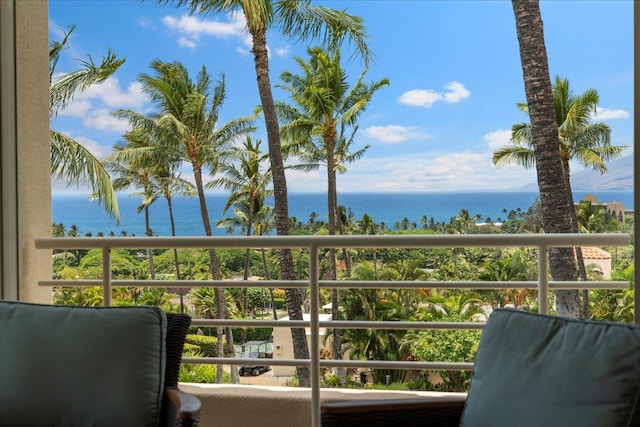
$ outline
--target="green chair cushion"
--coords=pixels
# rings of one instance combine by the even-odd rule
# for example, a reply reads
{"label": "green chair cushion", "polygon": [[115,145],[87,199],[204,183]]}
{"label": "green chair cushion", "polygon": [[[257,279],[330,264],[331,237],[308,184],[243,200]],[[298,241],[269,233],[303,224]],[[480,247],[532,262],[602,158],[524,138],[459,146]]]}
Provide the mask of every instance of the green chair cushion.
{"label": "green chair cushion", "polygon": [[0,301],[0,424],[15,426],[146,426],[158,426],[164,385],[166,321],[166,315],[161,309],[154,307],[93,308],[53,306]]}
{"label": "green chair cushion", "polygon": [[584,427],[610,427],[640,425],[640,417],[638,409],[640,389],[640,325],[585,321],[529,313],[517,310],[501,309],[492,314],[482,334],[468,396],[461,423],[465,427],[485,426],[500,427],[555,427],[579,426]]}

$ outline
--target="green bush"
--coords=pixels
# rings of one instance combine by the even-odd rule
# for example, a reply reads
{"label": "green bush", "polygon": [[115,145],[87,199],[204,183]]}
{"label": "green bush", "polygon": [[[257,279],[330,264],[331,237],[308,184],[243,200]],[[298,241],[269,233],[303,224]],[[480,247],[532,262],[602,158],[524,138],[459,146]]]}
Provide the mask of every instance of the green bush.
{"label": "green bush", "polygon": [[283,297],[274,297],[274,304],[277,310],[284,310],[285,308],[285,298]]}
{"label": "green bush", "polygon": [[217,349],[218,339],[215,337],[193,334],[189,334],[186,338],[186,342],[185,346],[188,345],[197,346],[197,352],[201,354],[204,357],[217,357]]}
{"label": "green bush", "polygon": [[[217,365],[200,365],[184,364],[180,366],[179,377],[179,382],[204,383],[216,383]],[[224,372],[222,382],[225,383],[231,383],[231,376],[229,372]]]}
{"label": "green bush", "polygon": [[[408,339],[411,343],[411,353],[422,361],[465,362],[473,362],[479,343],[481,331],[473,330],[445,330],[438,329],[421,331],[413,334]],[[442,370],[437,372],[442,379],[441,383],[431,385],[431,390],[444,391],[467,391],[472,372],[460,371],[448,371]],[[462,321],[459,315],[447,315],[440,320],[445,321]]]}
{"label": "green bush", "polygon": [[[273,332],[273,328],[246,328],[246,341],[271,341],[272,336]],[[232,328],[232,331],[235,343],[242,343],[243,332],[242,328]]]}
{"label": "green bush", "polygon": [[195,356],[200,354],[200,346],[194,344],[186,343],[185,343],[183,347],[183,355]]}

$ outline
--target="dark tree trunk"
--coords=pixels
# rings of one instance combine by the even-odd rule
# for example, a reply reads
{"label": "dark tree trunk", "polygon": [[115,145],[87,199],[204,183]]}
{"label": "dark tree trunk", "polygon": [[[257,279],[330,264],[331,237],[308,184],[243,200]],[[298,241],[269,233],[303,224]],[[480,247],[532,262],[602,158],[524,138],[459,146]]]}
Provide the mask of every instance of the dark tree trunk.
{"label": "dark tree trunk", "polygon": [[[147,249],[147,254],[149,261],[149,265],[150,277],[153,281],[156,277],[155,272],[155,268],[152,249]],[[150,238],[151,235],[150,221],[149,212],[149,205],[144,206],[145,222],[145,235]]]}
{"label": "dark tree trunk", "polygon": [[[337,190],[335,170],[335,141],[336,137],[335,126],[330,124],[324,135],[324,140],[327,157],[328,204],[328,235],[336,235],[337,199]],[[334,360],[342,360],[341,330],[337,328],[333,328],[333,355]],[[330,280],[337,281],[336,248],[329,248],[329,270]],[[332,307],[331,311],[333,320],[339,320],[339,295],[337,287],[331,290],[331,301]],[[336,371],[341,385],[346,384],[346,376],[344,368],[338,367]]]}
{"label": "dark tree trunk", "polygon": [[[524,82],[531,124],[531,131],[545,231],[549,233],[572,233],[571,209],[575,208],[569,205],[559,144],[558,126],[556,121],[541,14],[538,0],[512,0],[523,71]],[[576,266],[572,248],[552,248],[549,252],[549,264],[553,280],[576,280]],[[559,315],[578,317],[580,312],[579,296],[577,289],[568,291],[556,291],[556,310]]]}
{"label": "dark tree trunk", "polygon": [[[563,163],[565,180],[565,184],[567,189],[568,203],[572,207],[571,211],[572,229],[572,233],[578,233],[579,229],[576,208],[571,188],[570,177],[570,170],[569,159],[563,159]],[[587,276],[582,249],[581,247],[576,247],[575,252],[578,271],[578,276],[582,281],[587,281]],[[580,318],[587,319],[590,317],[589,300],[589,290],[585,288],[582,292],[582,302],[580,314]]]}
{"label": "dark tree trunk", "polygon": [[[171,230],[171,235],[175,237],[176,236],[175,223],[175,219],[173,214],[173,210],[172,199],[168,192],[165,196],[168,204],[168,211],[170,220]],[[179,264],[178,250],[174,248],[173,250],[174,260],[174,265],[176,273],[176,280],[181,280],[180,263]],[[176,289],[180,299],[180,313],[184,313],[184,288],[180,287]]]}
{"label": "dark tree trunk", "polygon": [[[193,163],[194,178],[199,200],[201,214],[205,235],[209,237],[213,235],[206,201],[202,179],[202,173],[200,165]],[[216,319],[227,319],[225,289],[216,287],[215,290]],[[209,249],[209,256],[211,272],[213,280],[221,280],[222,278],[219,262],[215,249]],[[218,339],[217,350],[218,357],[224,357],[225,353],[224,345],[225,341],[222,327],[217,327],[217,335]],[[222,383],[223,365],[217,365],[216,383]],[[230,328],[227,328],[227,338],[226,340],[228,348],[233,346],[233,339]],[[237,371],[232,368],[231,373],[233,382],[238,384]],[[229,348],[226,353],[229,354]]]}
{"label": "dark tree trunk", "polygon": [[[289,235],[289,222],[286,178],[284,168],[278,122],[271,89],[266,42],[266,34],[264,29],[248,27],[253,39],[253,50],[258,89],[261,101],[267,134],[270,161],[273,181],[276,225],[277,235]],[[297,289],[286,288],[285,295],[288,314],[291,320],[303,320],[301,296]],[[291,328],[295,359],[309,359],[309,351],[304,328]],[[282,280],[296,280],[292,251],[288,249],[279,249],[279,257]],[[305,387],[310,385],[310,376],[309,369],[305,367],[298,367],[297,372],[300,384]],[[311,304],[318,304],[315,300]]]}

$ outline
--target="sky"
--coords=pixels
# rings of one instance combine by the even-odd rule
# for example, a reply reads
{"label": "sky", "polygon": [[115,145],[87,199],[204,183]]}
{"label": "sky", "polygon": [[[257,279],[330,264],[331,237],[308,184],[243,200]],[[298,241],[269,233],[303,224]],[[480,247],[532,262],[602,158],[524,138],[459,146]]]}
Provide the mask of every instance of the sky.
{"label": "sky", "polygon": [[[496,168],[491,161],[492,152],[509,142],[511,125],[529,120],[515,105],[526,101],[513,12],[510,0],[454,0],[330,0],[315,2],[362,17],[369,36],[369,46],[375,57],[364,78],[367,83],[388,77],[391,85],[378,91],[360,118],[354,149],[371,145],[362,159],[347,165],[347,172],[338,176],[338,192],[510,191],[519,189],[536,182],[535,170],[514,166]],[[149,65],[154,59],[182,62],[194,77],[203,65],[215,79],[224,74],[228,94],[221,111],[220,124],[252,113],[259,101],[250,43],[241,14],[190,15],[188,9],[156,5],[155,1],[119,0],[49,0],[49,32],[51,40],[61,40],[63,30],[74,24],[76,28],[55,72],[66,73],[79,69],[79,61],[92,57],[97,63],[110,49],[127,60],[107,82],[81,93],[52,123],[52,127],[78,140],[100,158],[110,153],[129,126],[110,115],[116,109],[131,109],[148,115],[155,110],[136,79],[143,73],[151,73]],[[594,87],[600,94],[600,104],[594,120],[606,122],[612,128],[612,144],[628,146],[623,155],[633,154],[633,2],[612,0],[554,1],[540,2],[551,77],[568,78],[575,94]],[[271,85],[281,84],[280,76],[283,71],[301,72],[294,58],[308,59],[306,49],[319,43],[283,39],[275,28],[267,36],[270,58]],[[289,192],[326,192],[326,170],[308,172],[287,170]],[[351,84],[364,70],[365,64],[347,49],[341,56]],[[262,139],[265,151],[268,143],[262,117],[253,138]],[[289,101],[287,92],[274,86],[275,100]],[[53,193],[79,190],[54,182]],[[190,168],[183,168],[183,178],[191,178]],[[578,165],[572,165],[573,175],[583,169]]]}

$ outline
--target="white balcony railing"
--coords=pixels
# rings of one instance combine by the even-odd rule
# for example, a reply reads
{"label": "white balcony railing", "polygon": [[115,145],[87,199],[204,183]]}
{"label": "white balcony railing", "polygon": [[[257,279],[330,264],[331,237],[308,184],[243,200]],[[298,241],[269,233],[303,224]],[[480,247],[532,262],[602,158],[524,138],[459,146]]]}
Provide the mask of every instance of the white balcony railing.
{"label": "white balcony railing", "polygon": [[[116,287],[170,287],[174,288],[209,287],[231,287],[228,280],[173,280],[119,280],[111,278],[111,249],[236,248],[276,248],[303,249],[309,252],[309,277],[294,281],[272,280],[259,281],[259,286],[270,288],[309,288],[310,302],[310,321],[288,321],[286,326],[294,328],[310,328],[310,359],[269,359],[269,365],[308,366],[311,374],[312,426],[319,426],[320,394],[320,367],[350,367],[369,368],[471,370],[474,364],[467,363],[339,360],[319,360],[319,328],[356,329],[360,328],[397,329],[482,329],[483,323],[397,322],[319,321],[319,288],[330,288],[503,289],[538,289],[539,312],[548,313],[548,292],[559,289],[626,289],[630,283],[617,281],[561,282],[549,280],[547,257],[539,254],[546,254],[549,248],[558,247],[596,246],[615,247],[629,245],[630,237],[626,234],[503,234],[497,235],[405,235],[383,236],[273,236],[251,237],[190,237],[44,238],[35,240],[37,249],[102,249],[103,275],[102,280],[40,280],[38,286],[103,286],[104,305],[111,306],[111,288]],[[538,279],[534,281],[327,281],[319,278],[319,250],[334,248],[467,248],[472,247],[521,247],[538,248]],[[194,319],[193,325],[201,326],[282,327],[284,321],[258,320],[216,320]],[[184,358],[183,362],[236,365],[242,360],[231,358]],[[256,281],[233,281],[233,288],[256,287]]]}

